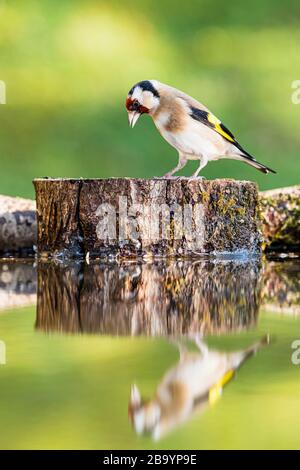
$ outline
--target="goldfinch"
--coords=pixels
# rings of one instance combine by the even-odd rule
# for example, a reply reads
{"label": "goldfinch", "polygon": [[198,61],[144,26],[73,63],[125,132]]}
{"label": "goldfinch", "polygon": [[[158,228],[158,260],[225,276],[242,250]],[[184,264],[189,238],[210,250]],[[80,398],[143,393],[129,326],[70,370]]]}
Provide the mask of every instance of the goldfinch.
{"label": "goldfinch", "polygon": [[240,145],[231,132],[202,104],[183,92],[160,82],[156,80],[145,80],[139,82],[130,89],[126,99],[126,106],[130,126],[133,128],[141,114],[149,114],[152,118],[156,127],[165,140],[179,152],[179,160],[177,166],[167,173],[165,177],[170,178],[185,166],[188,160],[199,160],[199,165],[193,177],[197,177],[199,173],[206,165],[210,161],[226,158],[243,161],[256,168],[263,173],[277,173],[270,168],[260,163]]}
{"label": "goldfinch", "polygon": [[268,335],[246,349],[238,351],[229,352],[210,350],[198,335],[194,335],[193,341],[197,347],[198,351],[190,352],[183,343],[179,341],[175,342],[179,350],[180,356],[178,363],[167,371],[160,382],[152,399],[147,400],[142,398],[140,391],[136,385],[132,386],[128,409],[130,419],[137,434],[151,433],[153,439],[157,440],[164,436],[175,427],[181,424],[197,412],[202,412],[210,405],[214,405],[221,396],[223,388],[234,376],[236,372],[243,364],[249,358],[264,346],[269,345],[270,339]]}

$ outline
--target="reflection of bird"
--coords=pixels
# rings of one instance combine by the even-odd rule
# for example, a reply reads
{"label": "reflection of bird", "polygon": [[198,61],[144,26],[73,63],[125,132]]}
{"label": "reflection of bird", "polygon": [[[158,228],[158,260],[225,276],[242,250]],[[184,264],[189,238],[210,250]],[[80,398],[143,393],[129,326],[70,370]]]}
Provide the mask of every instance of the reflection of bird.
{"label": "reflection of bird", "polygon": [[241,147],[230,131],[202,104],[181,91],[154,80],[146,80],[138,83],[132,87],[127,96],[126,103],[130,125],[133,127],[141,114],[150,114],[158,130],[168,143],[177,149],[179,153],[179,161],[177,166],[164,176],[170,177],[185,166],[188,160],[200,160],[199,167],[193,176],[197,177],[201,169],[205,167],[208,161],[217,160],[221,158],[228,158],[242,161],[251,165],[264,173],[275,172],[266,166],[256,161],[254,157]]}
{"label": "reflection of bird", "polygon": [[143,400],[136,385],[132,386],[129,408],[129,414],[135,430],[139,435],[149,431],[154,439],[158,439],[172,429],[186,420],[195,412],[206,408],[220,397],[224,385],[229,382],[243,362],[265,344],[269,342],[270,338],[266,337],[244,350],[229,353],[213,350],[209,350],[199,337],[194,336],[194,340],[199,350],[198,352],[190,352],[181,344],[175,343],[179,346],[180,356],[180,362],[168,371],[158,386],[154,398],[150,400]]}

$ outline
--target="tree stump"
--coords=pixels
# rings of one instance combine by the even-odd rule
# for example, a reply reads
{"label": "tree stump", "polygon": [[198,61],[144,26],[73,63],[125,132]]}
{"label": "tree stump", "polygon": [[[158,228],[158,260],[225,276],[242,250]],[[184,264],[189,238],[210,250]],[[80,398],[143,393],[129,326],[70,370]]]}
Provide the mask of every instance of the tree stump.
{"label": "tree stump", "polygon": [[87,256],[94,257],[134,257],[179,256],[213,253],[250,254],[259,252],[261,239],[257,187],[254,183],[227,179],[219,180],[204,180],[183,178],[173,179],[149,179],[109,178],[111,179],[34,179],[37,205],[38,235],[38,251],[40,257],[62,257],[74,258]]}
{"label": "tree stump", "polygon": [[260,193],[260,203],[263,223],[262,224],[262,230],[265,247],[270,250],[279,250],[283,251],[290,250],[300,250],[300,186],[293,187],[281,188]]}
{"label": "tree stump", "polygon": [[36,209],[35,201],[25,199],[6,196],[0,196],[0,254],[29,251],[33,251],[33,247],[36,243],[37,236]]}

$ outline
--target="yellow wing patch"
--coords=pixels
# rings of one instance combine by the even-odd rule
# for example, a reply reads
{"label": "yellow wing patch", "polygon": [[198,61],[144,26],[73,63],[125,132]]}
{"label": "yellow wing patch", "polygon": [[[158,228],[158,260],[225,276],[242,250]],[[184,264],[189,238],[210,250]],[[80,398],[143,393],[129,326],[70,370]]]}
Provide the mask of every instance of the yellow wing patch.
{"label": "yellow wing patch", "polygon": [[231,380],[234,375],[235,371],[233,369],[228,371],[227,371],[223,377],[213,386],[211,388],[209,391],[209,404],[212,405],[221,397],[223,387]]}
{"label": "yellow wing patch", "polygon": [[215,117],[212,113],[208,113],[207,116],[208,121],[211,123],[216,131],[217,132],[228,140],[232,142],[234,142],[235,141],[233,137],[228,133],[226,128],[224,128],[224,127],[219,119]]}

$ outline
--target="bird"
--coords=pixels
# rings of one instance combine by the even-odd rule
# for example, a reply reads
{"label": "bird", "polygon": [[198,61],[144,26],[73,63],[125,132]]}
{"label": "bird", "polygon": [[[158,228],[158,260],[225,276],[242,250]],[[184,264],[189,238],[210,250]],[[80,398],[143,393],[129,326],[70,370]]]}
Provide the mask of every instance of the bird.
{"label": "bird", "polygon": [[157,129],[165,140],[178,151],[179,157],[178,164],[163,177],[170,178],[185,166],[188,160],[199,160],[199,166],[191,178],[197,178],[201,170],[211,161],[227,158],[242,161],[254,167],[263,173],[276,173],[275,171],[259,162],[241,146],[232,133],[206,106],[180,90],[155,80],[142,80],[134,85],[128,93],[125,103],[130,126],[133,128],[141,115],[148,114],[152,119]]}
{"label": "bird", "polygon": [[214,405],[221,396],[223,388],[233,379],[237,371],[245,362],[249,358],[258,352],[261,348],[270,344],[270,338],[268,334],[244,350],[227,352],[209,349],[202,339],[199,334],[190,334],[189,338],[196,346],[196,351],[189,351],[184,343],[180,340],[170,340],[179,349],[179,361],[165,373],[158,385],[152,399],[146,399],[142,396],[136,384],[132,384],[128,408],[129,418],[137,434],[150,434],[154,440],[158,440],[173,429],[186,421],[197,412],[202,413],[210,406]]}

